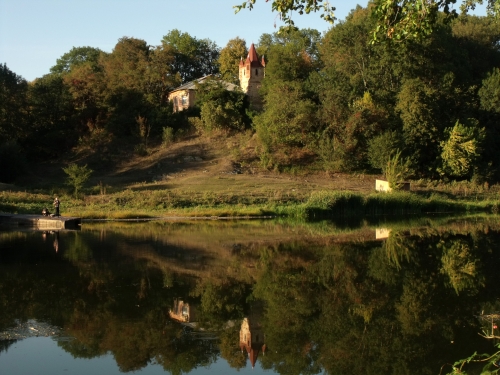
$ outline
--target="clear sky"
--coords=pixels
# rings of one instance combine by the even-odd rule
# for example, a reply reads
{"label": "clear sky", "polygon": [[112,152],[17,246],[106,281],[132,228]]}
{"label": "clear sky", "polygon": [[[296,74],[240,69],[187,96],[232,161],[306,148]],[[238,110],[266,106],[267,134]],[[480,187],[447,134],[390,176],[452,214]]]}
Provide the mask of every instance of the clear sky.
{"label": "clear sky", "polygon": [[[0,63],[6,63],[9,69],[29,81],[47,74],[58,58],[75,47],[89,46],[99,48],[110,53],[120,37],[126,36],[142,39],[152,46],[160,45],[164,35],[174,28],[200,39],[208,38],[216,42],[219,47],[224,47],[230,39],[238,36],[246,40],[248,47],[252,42],[257,43],[262,34],[275,32],[274,24],[281,25],[276,13],[271,12],[271,3],[263,0],[258,0],[255,8],[251,11],[245,10],[235,15],[233,5],[241,4],[245,0],[0,0]],[[322,32],[331,26],[316,15],[297,16],[293,18],[299,28],[314,28]],[[365,7],[368,0],[334,0],[330,2],[337,7],[337,16],[342,19],[359,3]]]}
{"label": "clear sky", "polygon": [[[119,38],[126,36],[142,39],[152,46],[160,45],[163,36],[173,29],[178,29],[200,39],[207,38],[216,42],[219,47],[224,47],[230,39],[238,37],[245,39],[248,46],[253,42],[257,43],[262,33],[272,33],[282,24],[275,13],[271,12],[271,2],[258,0],[253,11],[244,10],[235,15],[233,5],[241,4],[244,0],[0,0],[0,63],[6,63],[9,69],[29,81],[47,74],[58,58],[75,47],[88,46],[111,52]],[[331,27],[316,14],[301,16],[297,15],[293,18],[299,28],[314,28],[323,32]],[[337,8],[336,15],[341,21],[358,4],[365,7],[369,0],[332,0],[329,2]]]}

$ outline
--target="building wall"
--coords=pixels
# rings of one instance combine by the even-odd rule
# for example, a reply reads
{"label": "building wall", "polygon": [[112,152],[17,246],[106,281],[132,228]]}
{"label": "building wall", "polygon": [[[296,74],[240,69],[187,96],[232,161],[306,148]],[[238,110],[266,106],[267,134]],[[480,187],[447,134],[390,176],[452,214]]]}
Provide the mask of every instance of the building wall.
{"label": "building wall", "polygon": [[173,111],[176,112],[181,111],[188,108],[193,106],[195,102],[196,98],[195,91],[193,90],[180,90],[169,93],[168,100],[173,102]]}

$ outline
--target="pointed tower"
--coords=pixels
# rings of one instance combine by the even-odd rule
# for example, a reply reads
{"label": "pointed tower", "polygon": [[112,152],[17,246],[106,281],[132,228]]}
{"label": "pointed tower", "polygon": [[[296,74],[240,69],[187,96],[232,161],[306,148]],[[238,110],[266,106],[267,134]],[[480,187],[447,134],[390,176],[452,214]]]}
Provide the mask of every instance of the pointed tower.
{"label": "pointed tower", "polygon": [[265,61],[263,56],[260,61],[253,43],[252,43],[250,47],[248,55],[245,61],[241,60],[239,66],[239,77],[241,89],[248,95],[251,105],[259,109],[262,107],[262,101],[259,92],[260,87],[265,74]]}

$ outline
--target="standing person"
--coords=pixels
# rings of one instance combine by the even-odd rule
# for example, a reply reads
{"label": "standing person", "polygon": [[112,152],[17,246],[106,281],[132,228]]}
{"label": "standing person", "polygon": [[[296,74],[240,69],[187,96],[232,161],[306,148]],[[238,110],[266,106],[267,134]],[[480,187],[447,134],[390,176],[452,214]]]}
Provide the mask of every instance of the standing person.
{"label": "standing person", "polygon": [[59,209],[60,205],[60,201],[59,201],[58,197],[56,197],[53,203],[53,205],[55,209],[55,216],[60,216]]}

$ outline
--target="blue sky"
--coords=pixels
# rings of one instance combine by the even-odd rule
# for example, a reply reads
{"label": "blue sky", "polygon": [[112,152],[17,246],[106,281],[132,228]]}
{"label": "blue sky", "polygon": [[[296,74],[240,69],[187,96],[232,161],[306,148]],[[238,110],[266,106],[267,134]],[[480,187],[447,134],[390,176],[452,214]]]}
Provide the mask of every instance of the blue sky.
{"label": "blue sky", "polygon": [[[173,29],[178,29],[200,39],[208,38],[216,42],[219,47],[224,47],[230,39],[238,36],[246,40],[248,47],[252,42],[257,43],[262,34],[275,32],[274,24],[281,25],[276,13],[271,12],[271,3],[263,0],[258,0],[253,11],[244,10],[235,15],[232,7],[243,2],[243,0],[0,0],[0,63],[6,63],[9,69],[29,81],[47,74],[58,58],[74,47],[91,46],[109,52],[113,49],[119,38],[126,36],[142,39],[152,46],[159,45],[163,36]],[[330,26],[316,14],[292,17],[299,28],[314,28],[324,33]],[[365,7],[369,0],[330,0],[331,4],[337,7],[336,15],[341,20],[358,4]]]}

